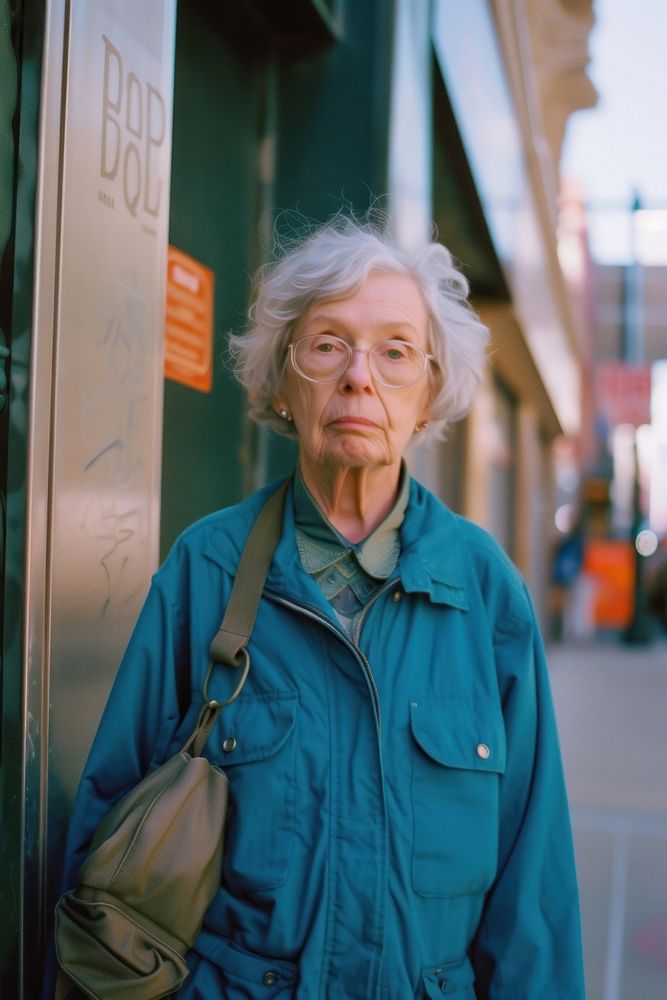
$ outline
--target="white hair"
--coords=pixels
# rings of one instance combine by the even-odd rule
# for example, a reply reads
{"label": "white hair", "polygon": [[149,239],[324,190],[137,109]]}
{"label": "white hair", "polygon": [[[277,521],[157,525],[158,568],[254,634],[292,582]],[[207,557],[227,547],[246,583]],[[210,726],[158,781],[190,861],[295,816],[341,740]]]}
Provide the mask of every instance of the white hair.
{"label": "white hair", "polygon": [[248,392],[251,418],[293,438],[298,436],[293,424],[278,417],[271,402],[277,393],[294,324],[315,301],[346,298],[356,292],[371,272],[396,272],[411,275],[421,291],[428,313],[428,350],[437,359],[437,372],[430,366],[431,399],[428,433],[443,438],[449,425],[467,415],[485,364],[489,333],[468,302],[469,284],[454,264],[451,253],[439,242],[431,242],[411,251],[397,247],[384,228],[372,222],[362,222],[340,214],[292,244],[276,260],[260,269],[255,277],[253,298],[245,334],[229,337],[235,376]]}

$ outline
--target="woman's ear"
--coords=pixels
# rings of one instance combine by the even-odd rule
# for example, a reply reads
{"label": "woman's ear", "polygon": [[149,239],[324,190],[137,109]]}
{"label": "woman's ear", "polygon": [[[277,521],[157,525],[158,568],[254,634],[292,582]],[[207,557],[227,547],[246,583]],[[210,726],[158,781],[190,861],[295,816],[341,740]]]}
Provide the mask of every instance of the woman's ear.
{"label": "woman's ear", "polygon": [[275,411],[281,418],[288,421],[292,422],[292,416],[285,397],[282,393],[278,393],[273,397],[272,404]]}
{"label": "woman's ear", "polygon": [[287,408],[288,410],[286,399],[282,393],[278,393],[273,397],[272,404],[274,409],[277,414],[282,416],[283,412],[287,412]]}
{"label": "woman's ear", "polygon": [[429,385],[424,403],[419,416],[418,424],[425,425],[431,420],[431,408],[434,397],[433,389]]}

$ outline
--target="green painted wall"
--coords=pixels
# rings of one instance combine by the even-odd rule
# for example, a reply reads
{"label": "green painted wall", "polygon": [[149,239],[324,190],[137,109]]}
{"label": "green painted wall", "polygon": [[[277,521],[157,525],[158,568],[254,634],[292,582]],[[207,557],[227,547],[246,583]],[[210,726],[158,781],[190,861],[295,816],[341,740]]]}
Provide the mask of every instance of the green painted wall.
{"label": "green painted wall", "polygon": [[295,446],[286,439],[248,424],[242,393],[224,369],[226,333],[243,327],[248,301],[250,275],[268,253],[273,222],[280,231],[295,224],[295,211],[312,220],[324,220],[344,204],[362,212],[387,189],[387,152],[393,0],[342,3],[342,34],[338,40],[315,37],[296,43],[280,34],[277,13],[271,13],[272,24],[260,34],[249,19],[235,19],[228,4],[217,7],[203,0],[179,4],[176,47],[170,242],[212,268],[216,274],[215,350],[216,364],[213,393],[203,394],[169,381],[165,384],[164,445],[162,492],[161,550],[164,555],[178,533],[194,519],[229,503],[294,466]]}
{"label": "green painted wall", "polygon": [[241,391],[224,366],[227,331],[242,327],[248,300],[250,275],[257,261],[257,165],[263,73],[262,57],[229,37],[198,3],[179,3],[177,24],[170,221],[170,242],[211,268],[215,274],[215,330],[213,391],[205,394],[171,381],[165,381],[161,533],[161,548],[163,556],[179,532],[196,518],[241,499],[243,492],[244,403]]}
{"label": "green painted wall", "polygon": [[37,995],[40,973],[39,954],[32,954],[24,970],[18,955],[21,927],[21,896],[32,908],[39,903],[39,888],[34,881],[36,865],[27,865],[23,886],[19,877],[22,848],[21,823],[23,716],[23,652],[24,568],[30,360],[32,347],[32,311],[35,232],[34,227],[42,45],[44,32],[44,6],[36,0],[27,0],[22,4],[10,4],[5,0],[0,3],[0,56],[2,63],[0,82],[0,185],[2,189],[0,237],[0,341],[5,340],[12,354],[6,362],[7,402],[0,415],[0,480],[6,506],[4,562],[2,566],[1,703],[0,726],[0,909],[0,996],[19,997],[20,974],[25,974],[26,996]]}
{"label": "green painted wall", "polygon": [[[276,174],[274,195],[277,227],[281,231],[298,225],[300,214],[307,219],[323,221],[343,207],[362,213],[377,201],[385,208],[388,185],[388,137],[394,0],[365,0],[364,4],[348,1],[342,4],[342,35],[338,41],[313,53],[283,55],[279,63]],[[270,479],[294,466],[296,449],[292,443],[276,435],[268,454],[267,472]]]}
{"label": "green painted wall", "polygon": [[281,59],[279,81],[278,146],[275,198],[277,209],[297,209],[310,218],[325,219],[345,203],[363,211],[376,198],[387,193],[388,141],[393,0],[366,0],[362,4],[348,0],[343,4],[342,33],[340,40],[315,52],[285,56]]}

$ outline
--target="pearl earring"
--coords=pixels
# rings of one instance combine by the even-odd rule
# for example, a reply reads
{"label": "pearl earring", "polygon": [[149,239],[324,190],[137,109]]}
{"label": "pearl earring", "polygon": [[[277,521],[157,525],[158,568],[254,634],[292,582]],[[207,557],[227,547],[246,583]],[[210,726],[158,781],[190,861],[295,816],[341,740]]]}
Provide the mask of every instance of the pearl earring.
{"label": "pearl earring", "polygon": [[286,409],[281,409],[280,412],[280,416],[284,419],[288,419],[286,420],[291,421],[291,417]]}

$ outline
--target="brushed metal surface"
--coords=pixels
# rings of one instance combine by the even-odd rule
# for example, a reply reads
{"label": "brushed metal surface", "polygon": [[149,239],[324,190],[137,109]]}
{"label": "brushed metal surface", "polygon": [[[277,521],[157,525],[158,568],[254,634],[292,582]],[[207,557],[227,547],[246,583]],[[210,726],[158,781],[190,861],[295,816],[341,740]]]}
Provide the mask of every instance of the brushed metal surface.
{"label": "brushed metal surface", "polygon": [[26,572],[24,872],[31,898],[25,902],[25,959],[40,952],[60,878],[60,862],[68,810],[111,682],[157,562],[162,418],[162,341],[170,176],[175,0],[105,0],[70,4],[57,0],[49,4],[43,79],[33,360],[31,374],[30,459]]}

